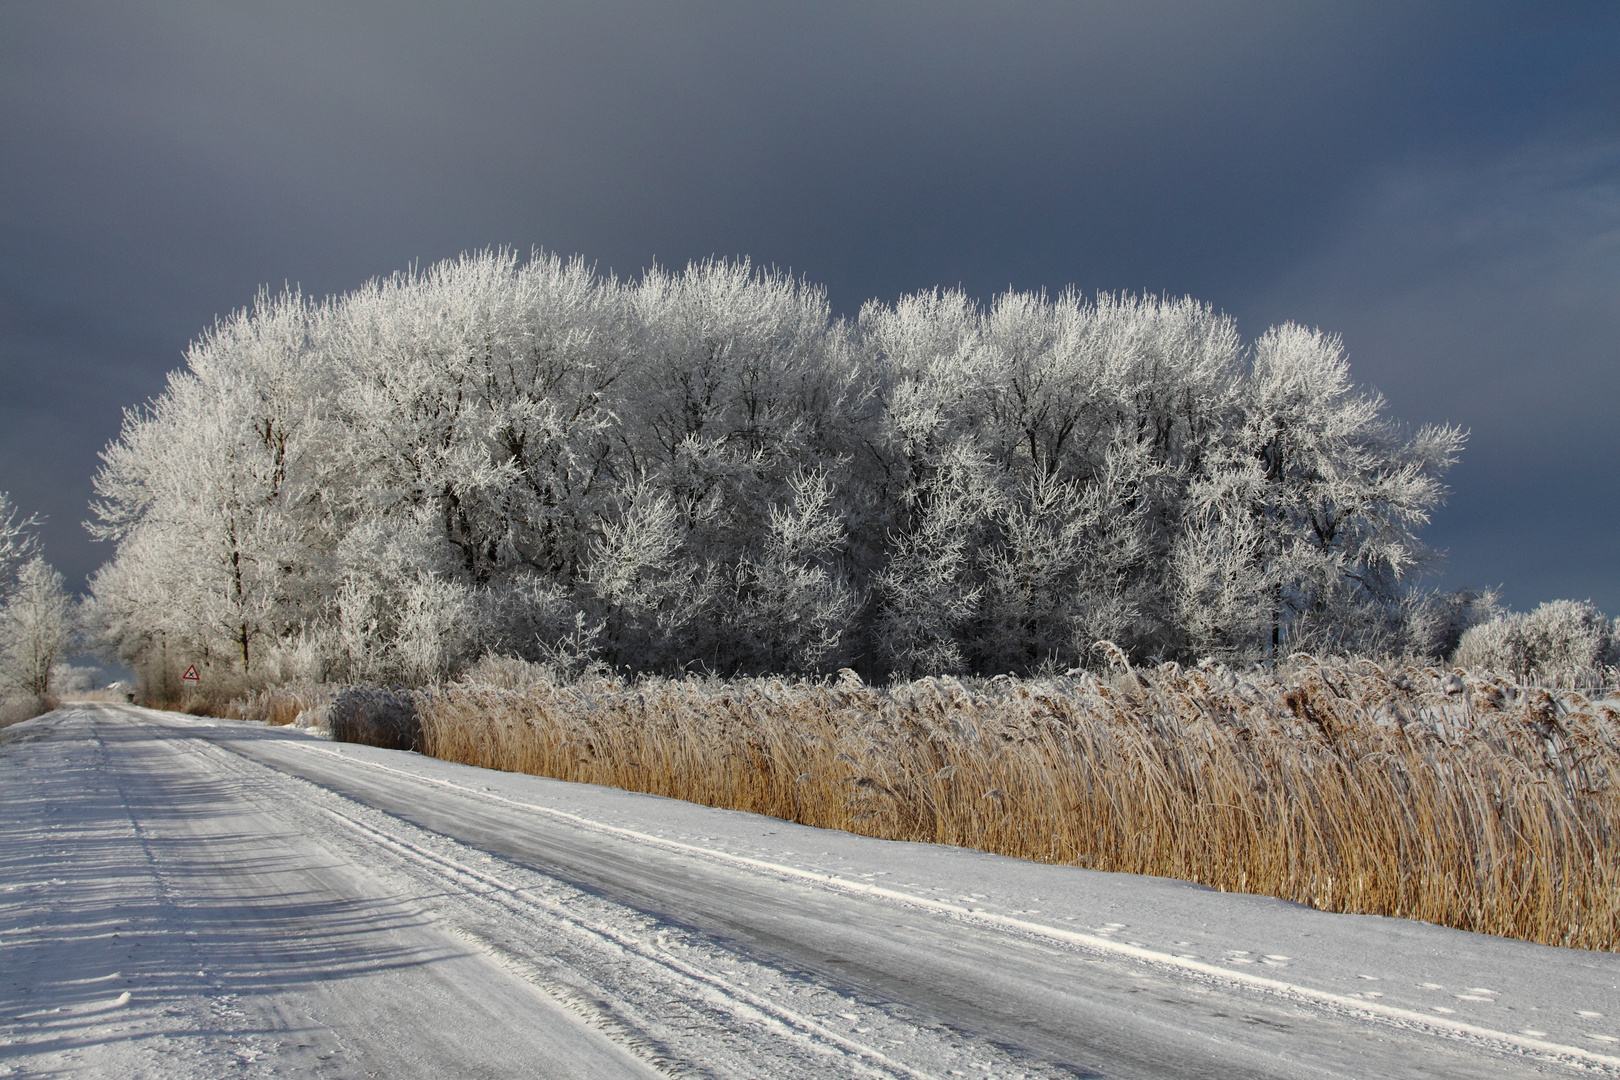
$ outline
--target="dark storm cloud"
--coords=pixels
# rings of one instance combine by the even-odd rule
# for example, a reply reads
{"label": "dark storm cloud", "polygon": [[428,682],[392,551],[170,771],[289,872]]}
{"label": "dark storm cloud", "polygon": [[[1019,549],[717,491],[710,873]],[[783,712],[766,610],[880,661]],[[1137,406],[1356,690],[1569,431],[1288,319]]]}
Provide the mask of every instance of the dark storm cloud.
{"label": "dark storm cloud", "polygon": [[1589,596],[1620,612],[1620,578],[1612,547],[1616,297],[1615,189],[1620,23],[1610,5],[993,4],[685,5],[72,5],[11,3],[0,10],[0,486],[50,515],[49,553],[76,580],[107,555],[79,531],[97,450],[116,433],[120,409],[158,392],[191,337],[263,286],[295,281],[314,294],[345,290],[374,275],[495,243],[578,252],[622,273],[713,254],[750,256],[825,283],[838,310],[852,315],[863,300],[944,283],[985,296],[1006,286],[1192,293],[1238,315],[1246,334],[1291,317],[1344,333],[1358,376],[1383,388],[1402,418],[1468,425],[1475,435],[1431,536],[1453,551],[1447,582],[1502,582],[1521,606],[1552,595]]}

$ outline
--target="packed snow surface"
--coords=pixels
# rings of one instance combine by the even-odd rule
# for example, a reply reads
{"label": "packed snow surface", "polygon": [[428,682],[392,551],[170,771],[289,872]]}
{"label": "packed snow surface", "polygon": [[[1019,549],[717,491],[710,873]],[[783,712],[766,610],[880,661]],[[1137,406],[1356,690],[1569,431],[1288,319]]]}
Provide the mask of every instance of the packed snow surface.
{"label": "packed snow surface", "polygon": [[303,732],[106,705],[76,705],[0,731],[0,1073],[85,1077],[594,1077],[693,1076],[1051,1077],[1620,1075],[1620,956],[1544,947],[1392,919],[1322,913],[1275,899],[1216,892],[1186,883],[1033,864],[959,849],[875,840],[637,794],[465,767],[409,754],[325,742]]}

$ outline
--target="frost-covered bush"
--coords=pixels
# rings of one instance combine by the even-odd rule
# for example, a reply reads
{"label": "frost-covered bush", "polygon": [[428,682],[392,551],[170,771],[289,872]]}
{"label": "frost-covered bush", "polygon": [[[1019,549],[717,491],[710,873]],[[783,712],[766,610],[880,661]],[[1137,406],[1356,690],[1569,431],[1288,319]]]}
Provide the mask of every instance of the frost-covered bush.
{"label": "frost-covered bush", "polygon": [[1427,555],[1418,537],[1463,438],[1452,428],[1406,431],[1383,417],[1383,400],[1354,388],[1338,339],[1293,325],[1274,328],[1246,347],[1231,319],[1192,299],[1006,292],[985,308],[957,290],[867,304],[854,322],[834,318],[820,287],[740,262],[711,261],[623,280],[599,275],[581,260],[480,253],[390,277],[325,301],[269,293],[200,336],[160,397],[130,413],[97,478],[96,533],[117,549],[92,582],[91,621],[101,645],[153,687],[173,687],[188,663],[245,690],[283,680],[421,684],[451,677],[489,651],[582,670],[828,673],[849,665],[868,675],[1059,670],[1095,663],[1094,642],[1106,638],[1135,658],[1256,660],[1305,646],[1407,652],[1446,633],[1411,631],[1409,581]]}
{"label": "frost-covered bush", "polygon": [[1453,659],[1460,666],[1508,672],[1518,677],[1559,685],[1589,685],[1610,682],[1608,670],[1620,664],[1620,648],[1614,624],[1589,602],[1561,600],[1544,603],[1528,614],[1508,613],[1476,626],[1462,634]]}
{"label": "frost-covered bush", "polygon": [[421,726],[417,713],[417,701],[409,691],[362,688],[344,689],[316,710],[317,715],[311,718],[311,725],[326,729],[334,741],[349,742],[391,749],[417,750],[421,742]]}

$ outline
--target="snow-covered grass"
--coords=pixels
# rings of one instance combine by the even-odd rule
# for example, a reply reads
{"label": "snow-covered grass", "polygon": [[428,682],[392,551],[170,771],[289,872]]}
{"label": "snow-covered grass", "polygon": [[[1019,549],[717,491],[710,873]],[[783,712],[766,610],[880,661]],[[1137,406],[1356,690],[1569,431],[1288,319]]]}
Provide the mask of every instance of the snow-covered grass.
{"label": "snow-covered grass", "polygon": [[1328,910],[1391,915],[1550,944],[1607,950],[1620,948],[1620,704],[1515,684],[1502,676],[1300,658],[1278,676],[1168,665],[1106,677],[972,681],[930,678],[879,689],[847,676],[835,685],[756,680],[553,681],[544,670],[513,661],[487,661],[462,680],[423,696],[419,710],[426,753],[459,762],[657,794],[878,837],[946,843],[1048,862],[1184,879],[1226,890],[1273,895]]}

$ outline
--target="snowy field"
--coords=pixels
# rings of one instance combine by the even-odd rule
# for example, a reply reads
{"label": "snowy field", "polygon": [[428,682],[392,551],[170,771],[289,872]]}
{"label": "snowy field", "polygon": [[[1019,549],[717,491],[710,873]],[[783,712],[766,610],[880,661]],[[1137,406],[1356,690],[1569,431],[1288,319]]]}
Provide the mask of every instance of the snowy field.
{"label": "snowy field", "polygon": [[1443,1077],[1620,1074],[1620,957],[1525,944],[1398,920],[1322,913],[1277,900],[1221,893],[1178,882],[1031,864],[965,850],[875,840],[630,793],[470,768],[399,752],[327,743],[297,731],[87,703],[0,730],[0,1074],[85,1077],[428,1076]]}

